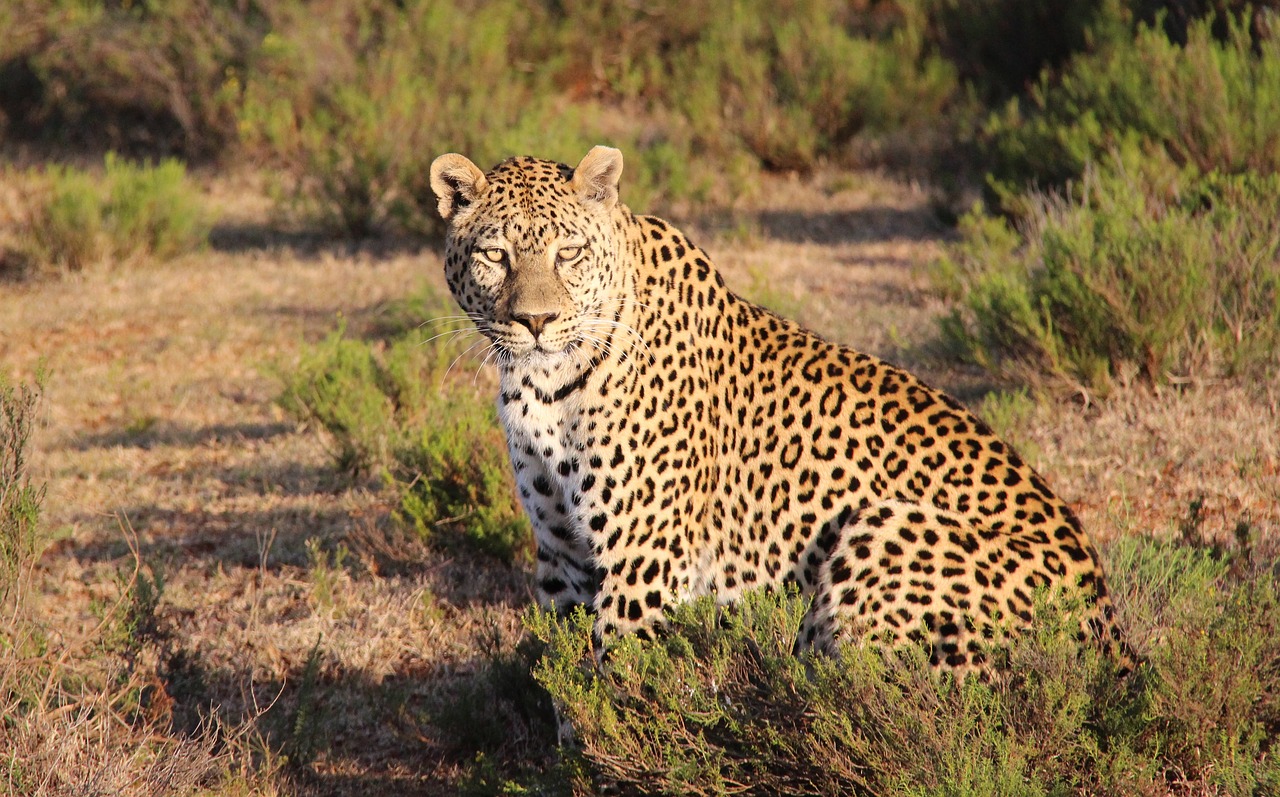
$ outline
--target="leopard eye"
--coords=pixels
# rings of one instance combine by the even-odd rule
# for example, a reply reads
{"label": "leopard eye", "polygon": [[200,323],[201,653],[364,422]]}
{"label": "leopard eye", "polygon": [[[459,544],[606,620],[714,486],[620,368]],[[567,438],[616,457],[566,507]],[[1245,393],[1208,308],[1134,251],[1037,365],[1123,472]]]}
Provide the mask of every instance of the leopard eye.
{"label": "leopard eye", "polygon": [[569,262],[577,259],[581,254],[583,250],[583,246],[568,246],[560,249],[557,253],[557,259],[561,262]]}
{"label": "leopard eye", "polygon": [[501,248],[489,248],[480,250],[482,255],[488,262],[496,264],[502,263],[506,256],[505,250]]}

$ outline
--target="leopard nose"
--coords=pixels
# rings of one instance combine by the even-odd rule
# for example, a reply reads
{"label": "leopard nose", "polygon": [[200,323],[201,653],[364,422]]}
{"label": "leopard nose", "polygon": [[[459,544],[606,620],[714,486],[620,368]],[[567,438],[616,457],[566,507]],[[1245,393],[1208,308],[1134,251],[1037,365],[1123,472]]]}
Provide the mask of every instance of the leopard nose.
{"label": "leopard nose", "polygon": [[543,313],[518,313],[514,314],[513,319],[530,330],[535,340],[539,338],[547,323],[550,323],[558,318],[558,312],[545,312]]}

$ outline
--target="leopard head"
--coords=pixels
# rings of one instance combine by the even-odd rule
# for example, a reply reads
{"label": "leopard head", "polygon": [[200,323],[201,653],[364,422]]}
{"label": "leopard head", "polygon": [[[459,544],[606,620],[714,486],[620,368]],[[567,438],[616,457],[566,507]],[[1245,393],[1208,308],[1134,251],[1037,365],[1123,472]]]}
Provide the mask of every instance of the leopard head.
{"label": "leopard head", "polygon": [[456,301],[495,346],[499,368],[530,364],[551,365],[602,339],[600,324],[613,310],[625,247],[618,221],[624,209],[618,200],[618,185],[623,163],[620,151],[597,145],[573,168],[555,162],[525,157],[507,159],[486,174],[462,154],[444,154],[432,163],[430,177],[441,215],[447,222],[445,275]]}

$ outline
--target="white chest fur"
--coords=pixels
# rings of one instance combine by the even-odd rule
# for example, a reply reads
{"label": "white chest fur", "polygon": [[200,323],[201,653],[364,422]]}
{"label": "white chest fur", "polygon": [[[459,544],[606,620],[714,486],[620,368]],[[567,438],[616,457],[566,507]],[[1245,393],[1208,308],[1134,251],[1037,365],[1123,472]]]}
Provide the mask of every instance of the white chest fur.
{"label": "white chest fur", "polygon": [[518,481],[524,486],[524,481],[542,475],[567,492],[572,492],[583,472],[582,456],[584,445],[580,423],[582,413],[580,395],[576,393],[561,397],[556,394],[563,386],[563,379],[543,371],[504,373],[502,383],[502,399],[499,405],[499,415],[507,435]]}

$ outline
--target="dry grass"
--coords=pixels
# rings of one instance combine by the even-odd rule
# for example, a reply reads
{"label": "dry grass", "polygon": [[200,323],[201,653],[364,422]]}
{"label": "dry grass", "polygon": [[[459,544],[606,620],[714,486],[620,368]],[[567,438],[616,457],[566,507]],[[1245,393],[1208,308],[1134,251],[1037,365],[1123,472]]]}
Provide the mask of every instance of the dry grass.
{"label": "dry grass", "polygon": [[[476,557],[427,549],[396,531],[376,481],[352,484],[334,472],[320,436],[288,422],[272,402],[279,387],[269,370],[330,330],[341,313],[355,334],[373,327],[384,304],[428,283],[441,288],[439,254],[389,245],[351,249],[274,231],[252,175],[215,180],[209,191],[225,218],[210,250],[163,266],[94,271],[59,281],[0,285],[0,363],[19,380],[44,363],[50,371],[33,475],[49,484],[44,517],[55,538],[36,573],[34,612],[68,639],[88,638],[136,561],[165,582],[147,652],[161,698],[144,730],[92,728],[93,714],[49,712],[32,734],[31,761],[76,761],[73,772],[101,773],[103,789],[128,793],[114,773],[181,765],[188,780],[150,793],[187,793],[190,784],[211,783],[212,794],[453,794],[468,763],[445,731],[429,722],[433,710],[470,683],[491,653],[510,651],[520,636],[519,613],[531,597],[528,574]],[[1190,501],[1204,495],[1204,532],[1226,537],[1243,517],[1259,536],[1280,537],[1279,384],[1124,392],[1104,408],[1035,403],[1006,426],[1102,540],[1133,533],[1171,533],[1186,514]],[[922,369],[933,382],[973,397],[975,379],[931,358],[923,347],[941,305],[930,297],[920,267],[937,252],[944,232],[933,220],[925,193],[873,175],[820,175],[807,182],[777,180],[733,215],[693,225],[734,285],[842,340]],[[224,730],[201,736],[214,707]],[[262,750],[284,751],[296,766],[262,755]],[[130,742],[102,738],[107,732],[136,736]],[[136,558],[123,527],[136,532]]]}

